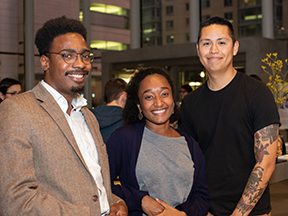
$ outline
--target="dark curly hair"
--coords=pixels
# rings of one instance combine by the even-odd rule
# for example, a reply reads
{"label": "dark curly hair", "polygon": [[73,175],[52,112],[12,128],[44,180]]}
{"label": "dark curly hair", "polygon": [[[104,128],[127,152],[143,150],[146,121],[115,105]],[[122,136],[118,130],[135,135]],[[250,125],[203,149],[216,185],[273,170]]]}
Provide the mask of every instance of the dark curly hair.
{"label": "dark curly hair", "polygon": [[83,24],[79,21],[74,19],[69,19],[65,17],[67,16],[64,16],[49,20],[37,31],[35,39],[35,43],[38,49],[40,56],[44,55],[50,51],[52,44],[54,39],[59,36],[68,33],[78,33],[83,36],[84,39],[86,40],[87,31]]}
{"label": "dark curly hair", "polygon": [[125,124],[132,124],[140,122],[145,122],[145,116],[143,116],[142,120],[139,120],[138,116],[139,112],[139,110],[137,106],[140,102],[138,96],[138,92],[141,81],[145,78],[150,75],[158,74],[164,76],[167,80],[171,87],[172,93],[173,98],[175,106],[174,107],[174,113],[171,115],[170,120],[173,119],[173,121],[179,119],[180,115],[180,111],[178,107],[175,102],[174,96],[175,90],[174,92],[174,87],[172,79],[168,74],[167,72],[162,69],[158,67],[151,67],[147,68],[141,68],[137,69],[135,73],[132,77],[130,81],[127,86],[126,93],[127,91],[127,101],[123,110],[123,115],[125,122]]}

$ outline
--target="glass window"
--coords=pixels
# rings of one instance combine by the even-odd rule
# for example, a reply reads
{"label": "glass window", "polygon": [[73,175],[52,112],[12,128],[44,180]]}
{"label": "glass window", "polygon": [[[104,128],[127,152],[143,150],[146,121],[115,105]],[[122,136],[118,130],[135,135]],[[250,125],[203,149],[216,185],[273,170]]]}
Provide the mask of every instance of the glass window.
{"label": "glass window", "polygon": [[94,48],[102,50],[112,50],[119,51],[126,50],[130,47],[127,44],[119,43],[120,42],[106,41],[92,40],[90,46],[92,48]]}
{"label": "glass window", "polygon": [[166,6],[166,15],[173,15],[173,6]]}
{"label": "glass window", "polygon": [[166,21],[166,30],[173,30],[174,26],[172,25],[174,25],[173,20],[168,20],[170,21]]}
{"label": "glass window", "polygon": [[283,15],[282,10],[283,12],[282,7],[282,5],[278,5],[275,7],[276,19],[278,21],[283,21]]}
{"label": "glass window", "polygon": [[186,35],[186,41],[189,42],[190,40],[190,34],[188,33],[186,33],[185,37]]}
{"label": "glass window", "polygon": [[189,11],[189,3],[186,3],[185,5],[186,11]]}
{"label": "glass window", "polygon": [[143,25],[143,34],[145,35],[154,34],[156,31],[155,23],[146,23],[144,24]]}
{"label": "glass window", "polygon": [[146,9],[142,10],[142,14],[143,22],[147,22],[155,20],[155,9],[153,8],[148,8],[150,9]]}
{"label": "glass window", "polygon": [[94,11],[95,12],[111,14],[124,16],[128,16],[128,9],[125,9],[117,6],[111,5],[102,4],[98,3],[94,3],[92,2],[90,6],[90,11]]}
{"label": "glass window", "polygon": [[201,0],[201,6],[203,9],[211,7],[210,6],[210,0]]}
{"label": "glass window", "polygon": [[185,18],[185,22],[186,26],[189,26],[190,24],[190,18]]}
{"label": "glass window", "polygon": [[261,0],[240,0],[240,6],[252,6],[261,5]]}
{"label": "glass window", "polygon": [[253,21],[253,22],[257,21],[261,22],[262,16],[261,12],[261,8],[259,7],[254,7],[256,8],[251,8],[243,10],[242,10],[238,13],[240,13],[240,23],[245,23]]}
{"label": "glass window", "polygon": [[147,6],[154,6],[155,4],[155,0],[142,0],[142,4],[144,7]]}
{"label": "glass window", "polygon": [[167,39],[167,44],[173,44],[174,42],[174,35],[168,35],[166,39]]}
{"label": "glass window", "polygon": [[243,37],[256,36],[260,36],[262,35],[262,31],[261,24],[252,24],[254,25],[249,25],[240,27],[240,30],[239,37]]}
{"label": "glass window", "polygon": [[201,23],[202,22],[203,22],[209,19],[210,17],[210,15],[205,15],[203,16],[202,17]]}
{"label": "glass window", "polygon": [[224,18],[230,21],[231,22],[233,22],[233,13],[231,12],[227,12],[229,13],[224,13]]}
{"label": "glass window", "polygon": [[224,0],[224,4],[225,8],[227,6],[232,6],[232,0]]}

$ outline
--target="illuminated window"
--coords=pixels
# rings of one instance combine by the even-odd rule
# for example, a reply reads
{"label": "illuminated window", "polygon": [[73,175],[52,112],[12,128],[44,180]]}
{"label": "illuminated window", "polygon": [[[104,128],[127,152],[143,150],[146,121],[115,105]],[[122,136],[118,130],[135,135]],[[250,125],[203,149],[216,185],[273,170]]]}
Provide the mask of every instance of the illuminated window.
{"label": "illuminated window", "polygon": [[[112,5],[108,5],[96,3],[91,3],[90,6],[90,11],[102,13],[117,15],[122,16],[128,16],[129,12],[129,11],[130,10],[126,9],[116,6]],[[81,10],[79,16],[80,21],[83,21],[83,13]]]}
{"label": "illuminated window", "polygon": [[166,39],[167,39],[167,44],[173,44],[174,42],[174,35],[168,35]]}
{"label": "illuminated window", "polygon": [[117,42],[110,41],[106,41],[92,40],[90,46],[91,48],[95,48],[101,50],[110,50],[119,51],[126,50],[128,49],[128,45],[126,44],[121,43]]}
{"label": "illuminated window", "polygon": [[156,31],[155,23],[147,23],[143,24],[143,34],[146,35],[150,34],[154,34]]}
{"label": "illuminated window", "polygon": [[103,13],[118,15],[123,16],[128,16],[128,10],[117,6],[112,5],[108,5],[96,3],[91,3],[90,10],[91,11]]}

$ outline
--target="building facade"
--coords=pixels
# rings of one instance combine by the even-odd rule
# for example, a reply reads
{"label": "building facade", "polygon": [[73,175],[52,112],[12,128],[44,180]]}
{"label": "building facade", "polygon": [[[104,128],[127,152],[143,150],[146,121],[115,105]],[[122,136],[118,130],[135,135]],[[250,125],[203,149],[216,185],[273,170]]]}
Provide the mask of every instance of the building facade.
{"label": "building facade", "polygon": [[[91,22],[90,33],[91,41],[89,41],[92,50],[96,56],[91,73],[91,86],[92,106],[99,104],[102,100],[101,62],[101,53],[106,50],[114,50],[120,51],[129,49],[130,40],[129,19],[130,0],[90,0],[91,5],[90,10],[90,16]],[[25,5],[23,0],[1,0],[0,9],[1,16],[0,23],[0,79],[7,77],[17,79],[22,82],[22,86],[23,90],[27,90],[25,87],[25,61],[24,57],[25,47],[24,39],[25,37],[24,33]],[[82,0],[36,0],[32,0],[34,11],[34,23],[33,36],[36,32],[48,19],[59,17],[64,15],[69,18],[80,20],[82,19]],[[44,77],[44,73],[40,66],[38,51],[34,45],[34,60],[35,84]]]}
{"label": "building facade", "polygon": [[[189,11],[192,6],[190,0],[142,0],[142,13],[143,37],[144,43],[142,47],[149,46],[173,44],[178,44],[190,42],[189,26],[190,27]],[[262,36],[262,19],[263,7],[261,0],[199,0],[200,22],[202,22],[211,17],[216,16],[224,17],[233,23],[236,36],[238,38],[253,36]],[[264,0],[267,1],[271,1],[273,6],[273,34],[275,39],[288,39],[288,16],[285,12],[288,8],[288,0]],[[162,37],[157,39],[161,43],[151,42],[149,44],[150,39],[146,32],[157,32],[159,38],[160,34]],[[145,24],[147,19],[155,20],[154,25],[148,26]],[[147,10],[148,5],[153,12]],[[163,26],[159,27],[159,22],[161,22]],[[161,12],[159,12],[159,8],[161,8]]]}

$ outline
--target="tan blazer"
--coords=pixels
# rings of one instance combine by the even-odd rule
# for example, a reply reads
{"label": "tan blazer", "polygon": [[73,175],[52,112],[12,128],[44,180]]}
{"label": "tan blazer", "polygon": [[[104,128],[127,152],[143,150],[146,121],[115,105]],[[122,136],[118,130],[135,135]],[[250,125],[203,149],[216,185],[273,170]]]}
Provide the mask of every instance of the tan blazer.
{"label": "tan blazer", "polygon": [[[9,215],[18,216],[22,215],[37,216],[71,216],[101,216],[97,186],[85,163],[65,117],[62,111],[57,103],[47,90],[40,83],[30,91],[21,94],[6,100],[0,104],[0,211],[4,216]],[[107,192],[110,205],[120,200],[119,198],[111,193],[108,159],[106,148],[99,131],[99,125],[94,115],[84,106],[81,110],[92,135],[95,141],[99,156],[99,160],[102,171],[102,175]]]}

